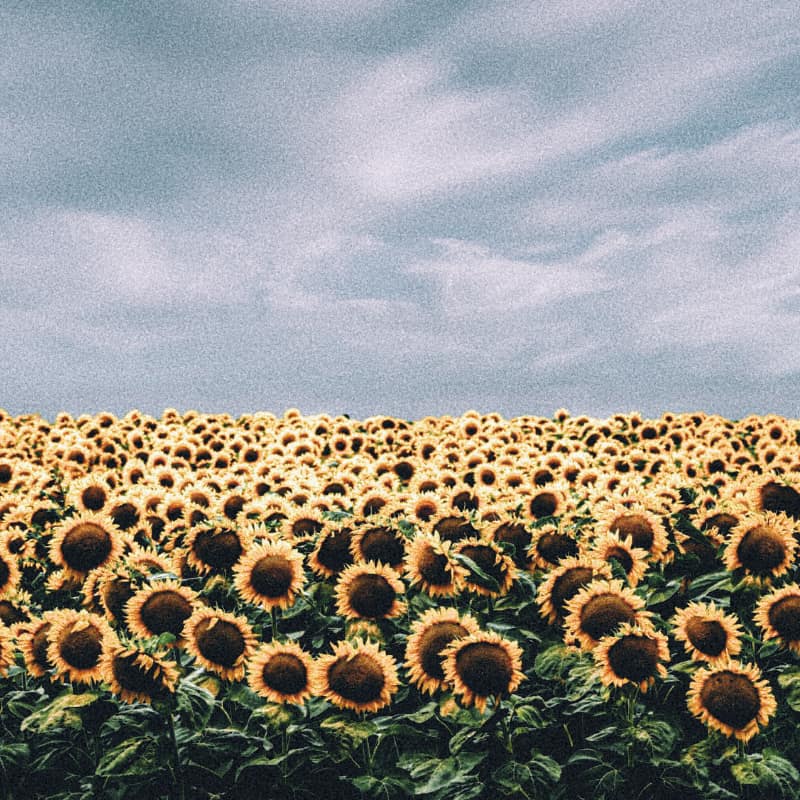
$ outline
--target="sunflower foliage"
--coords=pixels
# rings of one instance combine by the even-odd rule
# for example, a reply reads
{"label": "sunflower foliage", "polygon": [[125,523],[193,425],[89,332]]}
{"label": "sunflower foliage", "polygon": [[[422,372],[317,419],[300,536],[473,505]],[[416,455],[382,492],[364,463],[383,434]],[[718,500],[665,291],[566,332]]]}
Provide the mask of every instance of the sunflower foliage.
{"label": "sunflower foliage", "polygon": [[800,423],[773,415],[731,420],[695,412],[647,420],[630,413],[599,420],[558,411],[553,418],[480,414],[410,420],[299,414],[210,415],[167,409],[159,419],[139,413],[74,417],[0,416],[0,798],[60,799],[197,798],[529,798],[794,798],[800,796],[800,573]]}

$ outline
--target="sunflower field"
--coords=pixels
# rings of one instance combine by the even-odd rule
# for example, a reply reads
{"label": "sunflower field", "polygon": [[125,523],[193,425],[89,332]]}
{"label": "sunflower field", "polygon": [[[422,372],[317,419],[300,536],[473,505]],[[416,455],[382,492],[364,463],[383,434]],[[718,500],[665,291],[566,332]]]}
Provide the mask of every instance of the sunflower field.
{"label": "sunflower field", "polygon": [[0,412],[0,799],[227,798],[447,798],[800,798],[800,422],[773,415],[732,420],[707,414],[617,415],[604,420],[557,411],[553,418],[475,413],[419,419],[261,413],[233,416],[167,409],[159,419],[143,414],[41,417]]}

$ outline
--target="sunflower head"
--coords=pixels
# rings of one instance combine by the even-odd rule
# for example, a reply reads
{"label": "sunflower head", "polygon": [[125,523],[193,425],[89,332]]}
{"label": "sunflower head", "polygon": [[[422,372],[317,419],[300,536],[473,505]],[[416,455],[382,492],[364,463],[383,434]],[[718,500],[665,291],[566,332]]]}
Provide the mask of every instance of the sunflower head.
{"label": "sunflower head", "polygon": [[538,588],[537,601],[542,616],[552,625],[563,622],[568,612],[567,603],[582,588],[598,578],[610,579],[612,575],[610,567],[607,563],[585,556],[564,559],[558,566],[549,570],[547,577]]}
{"label": "sunflower head", "polygon": [[693,602],[676,614],[673,620],[673,633],[676,639],[683,642],[687,653],[695,660],[714,663],[734,657],[740,652],[742,631],[740,623],[734,616],[727,614],[712,602],[707,603]]}
{"label": "sunflower head", "polygon": [[405,591],[399,576],[390,566],[373,562],[367,562],[352,565],[341,572],[335,590],[337,613],[348,618],[383,619],[398,616],[404,612],[406,607],[404,603],[398,599]]}
{"label": "sunflower head", "polygon": [[731,531],[729,540],[724,552],[725,565],[730,570],[743,569],[746,578],[759,583],[770,582],[772,578],[780,576],[787,572],[792,563],[797,545],[791,520],[786,516],[765,512],[746,516]]}
{"label": "sunflower head", "polygon": [[776,710],[777,705],[768,683],[761,676],[760,670],[755,665],[726,661],[697,671],[693,677],[687,696],[689,710],[705,724],[729,737],[747,741],[758,733],[760,727],[765,726]]}
{"label": "sunflower head", "polygon": [[657,677],[666,677],[667,672],[664,663],[669,660],[668,638],[648,625],[632,625],[624,622],[614,634],[602,638],[593,652],[599,671],[600,680],[605,685],[623,686],[627,683],[635,684],[643,692],[654,683]]}
{"label": "sunflower head", "polygon": [[491,588],[482,584],[479,578],[473,577],[471,572],[467,572],[464,578],[464,584],[469,590],[481,595],[493,597],[507,594],[517,577],[517,569],[512,559],[504,553],[495,541],[474,537],[459,541],[453,548],[455,553],[471,560],[487,575],[496,582],[497,588]]}
{"label": "sunflower head", "polygon": [[464,706],[475,706],[480,712],[484,712],[489,698],[500,698],[514,692],[525,676],[521,668],[522,651],[518,644],[493,632],[480,632],[456,639],[446,646],[441,654],[443,661],[443,672],[447,683],[452,686],[453,692]]}
{"label": "sunflower head", "polygon": [[245,600],[267,609],[278,608],[288,608],[294,604],[297,594],[302,588],[304,582],[303,561],[302,555],[294,549],[287,540],[267,540],[250,548],[234,569],[234,584],[240,596]]}
{"label": "sunflower head", "polygon": [[759,600],[754,611],[754,620],[761,629],[765,639],[777,639],[786,647],[796,653],[800,654],[800,587],[796,582],[784,586],[765,595]]}
{"label": "sunflower head", "polygon": [[164,653],[151,654],[137,648],[116,643],[108,648],[102,657],[100,666],[103,679],[108,683],[113,694],[126,703],[150,703],[155,700],[162,699],[175,691],[178,678],[178,671],[176,666],[167,660]]}
{"label": "sunflower head", "polygon": [[226,572],[236,565],[249,546],[250,542],[245,531],[228,525],[218,527],[211,525],[198,525],[191,529],[185,541],[188,564],[200,574],[217,574]]}
{"label": "sunflower head", "polygon": [[409,545],[405,561],[406,573],[412,583],[418,585],[431,596],[451,596],[458,593],[462,586],[467,570],[456,562],[452,554],[452,543],[441,539],[437,534],[428,534],[418,533]]}
{"label": "sunflower head", "polygon": [[69,609],[61,609],[53,615],[51,627],[47,631],[48,648],[47,653],[47,660],[54,665],[60,677],[76,683],[91,683],[101,680],[100,660],[106,648],[118,640],[104,618],[86,611],[76,611]]}
{"label": "sunflower head", "polygon": [[584,649],[593,649],[603,637],[614,634],[617,628],[624,623],[641,623],[646,619],[646,615],[642,610],[645,602],[619,580],[595,580],[577,592],[566,604],[568,614],[565,621],[566,635],[568,639],[576,640]]}
{"label": "sunflower head", "polygon": [[557,525],[545,524],[538,527],[530,536],[530,543],[527,551],[531,561],[536,567],[546,569],[559,563],[565,558],[579,556],[579,546],[575,536],[561,529]]}
{"label": "sunflower head", "polygon": [[377,711],[389,704],[399,685],[396,661],[372,642],[342,640],[334,645],[333,653],[320,656],[315,663],[313,682],[315,693],[326,698],[337,707],[362,712]]}
{"label": "sunflower head", "polygon": [[476,620],[468,615],[460,616],[455,608],[428,609],[427,611],[412,624],[407,642],[405,663],[411,682],[417,686],[421,692],[431,694],[446,686],[441,656],[444,649],[454,640],[479,632],[480,628]]}
{"label": "sunflower head", "polygon": [[645,574],[649,565],[647,551],[633,546],[630,538],[621,539],[618,533],[603,533],[592,542],[590,554],[599,560],[606,562],[616,559],[625,573],[628,584],[632,587],[636,587]]}
{"label": "sunflower head", "polygon": [[14,663],[14,654],[13,639],[10,630],[2,623],[0,623],[0,676],[6,676],[9,667]]}
{"label": "sunflower head", "polygon": [[215,673],[226,680],[239,680],[244,678],[246,663],[255,650],[256,639],[246,618],[209,608],[198,608],[186,622],[184,630],[187,642],[187,649],[205,669]]}
{"label": "sunflower head", "polygon": [[84,514],[64,521],[55,532],[50,542],[49,552],[51,561],[63,569],[66,577],[73,576],[81,580],[92,570],[112,563],[122,552],[122,533],[107,516],[95,514]]}
{"label": "sunflower head", "polygon": [[185,622],[193,613],[197,604],[197,594],[176,580],[153,581],[137,591],[125,605],[125,618],[128,628],[133,634],[142,638],[156,637],[166,633],[172,633],[179,643],[184,631]]}
{"label": "sunflower head", "polygon": [[353,557],[351,549],[352,528],[346,525],[340,525],[336,527],[327,527],[319,534],[314,548],[308,557],[308,564],[314,573],[323,577],[333,577],[353,563]]}
{"label": "sunflower head", "polygon": [[253,691],[271,702],[280,703],[302,704],[312,693],[313,658],[295,642],[288,641],[283,643],[274,642],[261,646],[248,665],[248,682]]}
{"label": "sunflower head", "polygon": [[355,561],[371,561],[386,564],[396,570],[401,568],[405,555],[405,540],[402,534],[390,525],[377,525],[359,526],[353,533],[351,539],[351,552]]}

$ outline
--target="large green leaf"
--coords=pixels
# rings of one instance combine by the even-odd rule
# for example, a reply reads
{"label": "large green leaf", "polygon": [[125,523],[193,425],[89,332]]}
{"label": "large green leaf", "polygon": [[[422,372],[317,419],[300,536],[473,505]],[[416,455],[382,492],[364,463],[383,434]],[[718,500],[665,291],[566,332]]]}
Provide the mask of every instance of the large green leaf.
{"label": "large green leaf", "polygon": [[147,736],[127,739],[104,753],[99,762],[96,771],[97,776],[107,778],[114,778],[151,775],[163,769],[159,758],[157,741],[152,737]]}
{"label": "large green leaf", "polygon": [[62,694],[50,702],[42,708],[32,713],[22,721],[21,730],[39,733],[60,728],[80,729],[84,725],[79,709],[85,708],[98,700],[100,696],[94,693],[74,694]]}

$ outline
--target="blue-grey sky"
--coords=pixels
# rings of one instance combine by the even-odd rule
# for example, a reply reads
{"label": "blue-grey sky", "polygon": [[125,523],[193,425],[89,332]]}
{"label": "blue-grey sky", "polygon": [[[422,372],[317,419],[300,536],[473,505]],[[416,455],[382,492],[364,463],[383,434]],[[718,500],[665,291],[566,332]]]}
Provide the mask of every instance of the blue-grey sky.
{"label": "blue-grey sky", "polygon": [[800,417],[800,4],[786,1],[482,0],[174,0],[148,3],[5,0],[0,7],[0,402],[12,414],[177,409],[240,412],[260,410],[420,416],[476,410],[550,415],[558,407],[595,416],[638,410],[647,415],[701,409],[732,417],[771,412]]}

